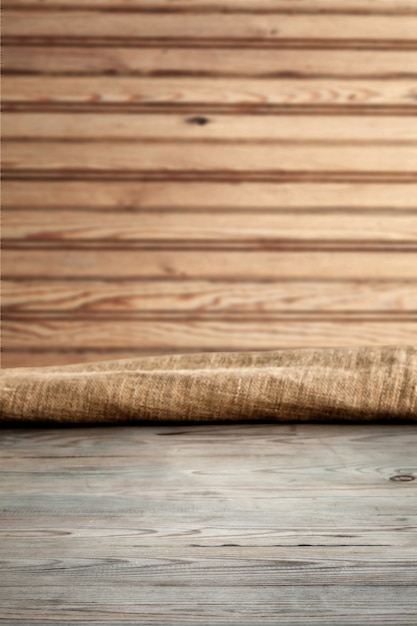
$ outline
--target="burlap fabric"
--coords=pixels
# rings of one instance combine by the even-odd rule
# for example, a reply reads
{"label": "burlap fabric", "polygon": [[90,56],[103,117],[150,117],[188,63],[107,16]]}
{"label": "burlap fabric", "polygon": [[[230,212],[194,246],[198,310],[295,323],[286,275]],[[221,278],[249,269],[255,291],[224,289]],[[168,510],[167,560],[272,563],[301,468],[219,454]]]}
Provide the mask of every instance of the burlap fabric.
{"label": "burlap fabric", "polygon": [[0,374],[1,418],[6,422],[73,423],[171,422],[234,421],[272,420],[281,421],[330,421],[417,420],[417,348],[409,346],[386,346],[381,347],[297,349],[268,352],[213,353],[152,357],[56,367],[5,369]]}

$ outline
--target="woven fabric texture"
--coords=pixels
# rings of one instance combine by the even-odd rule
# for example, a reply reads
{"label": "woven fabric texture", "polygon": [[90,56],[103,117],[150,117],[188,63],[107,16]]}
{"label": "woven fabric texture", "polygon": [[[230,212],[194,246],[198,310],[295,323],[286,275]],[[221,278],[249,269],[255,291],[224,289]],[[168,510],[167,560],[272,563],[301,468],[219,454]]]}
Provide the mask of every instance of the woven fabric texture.
{"label": "woven fabric texture", "polygon": [[299,421],[417,420],[417,348],[410,346],[384,346],[380,347],[297,349],[263,352],[213,353],[152,357],[55,367],[4,369],[0,376],[0,404],[2,420],[7,422],[72,423],[167,422],[248,421],[258,420]]}

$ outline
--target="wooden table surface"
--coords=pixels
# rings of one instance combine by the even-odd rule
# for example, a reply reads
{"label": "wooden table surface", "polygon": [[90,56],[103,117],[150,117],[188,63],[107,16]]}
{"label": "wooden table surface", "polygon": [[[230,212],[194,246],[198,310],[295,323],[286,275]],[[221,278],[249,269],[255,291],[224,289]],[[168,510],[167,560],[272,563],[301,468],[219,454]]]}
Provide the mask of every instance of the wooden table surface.
{"label": "wooden table surface", "polygon": [[417,624],[417,580],[416,427],[404,425],[259,425],[177,426],[2,430],[0,439],[1,541],[0,623],[18,625],[99,624],[240,625],[270,624],[313,625]]}

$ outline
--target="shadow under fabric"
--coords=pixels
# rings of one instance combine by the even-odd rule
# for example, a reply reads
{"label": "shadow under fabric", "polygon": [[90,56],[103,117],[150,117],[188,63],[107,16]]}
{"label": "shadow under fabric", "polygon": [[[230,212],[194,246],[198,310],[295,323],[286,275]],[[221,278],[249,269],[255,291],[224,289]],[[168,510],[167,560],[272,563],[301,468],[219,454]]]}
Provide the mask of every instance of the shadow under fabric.
{"label": "shadow under fabric", "polygon": [[65,366],[4,369],[0,374],[0,416],[4,423],[28,423],[87,424],[132,422],[196,422],[273,420],[277,421],[330,421],[417,420],[417,346],[383,346],[375,347],[296,349],[262,352],[211,353],[162,356],[100,362]]}

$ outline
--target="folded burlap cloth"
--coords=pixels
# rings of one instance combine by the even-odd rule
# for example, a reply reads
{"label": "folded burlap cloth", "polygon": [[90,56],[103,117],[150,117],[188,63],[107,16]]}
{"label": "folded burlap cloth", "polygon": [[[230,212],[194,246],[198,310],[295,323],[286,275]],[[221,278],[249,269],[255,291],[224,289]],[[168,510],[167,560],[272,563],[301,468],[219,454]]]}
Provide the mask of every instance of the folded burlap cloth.
{"label": "folded burlap cloth", "polygon": [[262,352],[210,353],[152,357],[53,367],[4,369],[0,375],[0,404],[2,420],[7,422],[74,423],[165,422],[247,421],[260,420],[295,421],[417,420],[417,346],[384,346],[380,347],[297,349]]}

